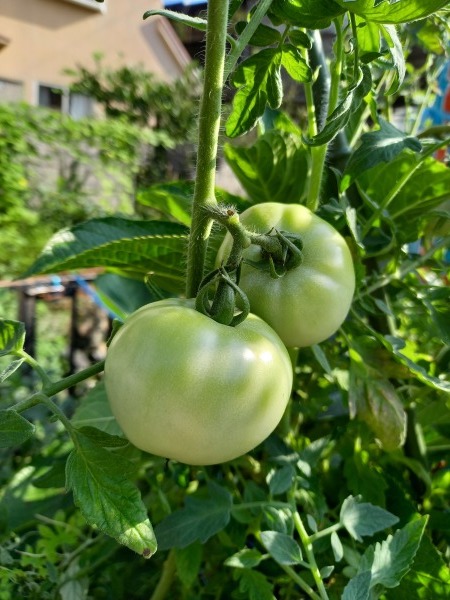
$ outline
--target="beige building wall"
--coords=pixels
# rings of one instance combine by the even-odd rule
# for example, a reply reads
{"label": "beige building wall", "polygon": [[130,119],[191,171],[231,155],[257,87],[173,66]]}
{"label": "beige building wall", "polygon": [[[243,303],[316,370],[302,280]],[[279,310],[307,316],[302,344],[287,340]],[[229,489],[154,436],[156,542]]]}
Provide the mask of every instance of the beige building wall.
{"label": "beige building wall", "polygon": [[[21,99],[37,105],[39,85],[52,86],[66,88],[71,79],[63,74],[63,70],[79,64],[89,68],[93,65],[93,54],[100,51],[104,56],[104,63],[116,67],[126,64],[131,66],[140,63],[164,80],[169,80],[177,76],[190,61],[190,57],[168,21],[160,17],[153,17],[143,21],[142,16],[147,10],[161,8],[162,0],[107,0],[102,4],[89,0],[0,0],[0,84],[3,80],[4,95],[13,95],[20,90]],[[23,84],[17,86],[9,85],[5,82]],[[2,95],[2,89],[0,85],[0,100]]]}

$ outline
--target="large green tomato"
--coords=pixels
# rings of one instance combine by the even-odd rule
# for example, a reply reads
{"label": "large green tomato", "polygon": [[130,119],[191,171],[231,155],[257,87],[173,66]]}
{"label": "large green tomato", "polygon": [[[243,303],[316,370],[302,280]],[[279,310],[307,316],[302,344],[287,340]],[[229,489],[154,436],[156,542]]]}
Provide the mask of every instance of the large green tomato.
{"label": "large green tomato", "polygon": [[244,322],[235,327],[219,324],[194,309],[192,300],[169,299],[146,305],[131,315],[113,338],[107,353],[105,368],[106,391],[112,411],[124,433],[133,444],[144,451],[192,465],[205,465],[225,462],[246,453],[264,440],[275,428],[283,415],[290,396],[293,376],[290,358],[285,347],[275,332],[257,316],[250,314]]}
{"label": "large green tomato", "polygon": [[[277,280],[268,273],[243,262],[239,285],[247,295],[250,302],[251,312],[257,314],[273,328],[288,347],[302,347],[321,342],[335,333],[345,319],[351,304],[355,287],[355,277],[352,258],[345,240],[332,226],[301,205],[268,202],[252,206],[240,215],[241,223],[253,232],[267,233],[272,229],[299,234],[303,242],[303,260],[301,265],[287,272]],[[261,247],[252,244],[244,253],[244,258],[254,262],[262,261]],[[231,249],[232,238],[228,233],[217,255],[219,262],[225,261]]]}

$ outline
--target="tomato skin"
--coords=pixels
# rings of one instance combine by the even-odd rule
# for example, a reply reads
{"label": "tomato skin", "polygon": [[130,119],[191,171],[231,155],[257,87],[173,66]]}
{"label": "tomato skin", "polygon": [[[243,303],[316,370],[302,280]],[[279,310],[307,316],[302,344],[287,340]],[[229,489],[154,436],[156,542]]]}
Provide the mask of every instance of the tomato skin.
{"label": "tomato skin", "polygon": [[283,415],[291,393],[293,375],[290,359],[286,349],[274,331],[258,317],[251,315],[236,328],[223,325],[196,311],[191,300],[167,299],[144,306],[130,316],[112,340],[108,350],[105,366],[105,386],[111,409],[127,438],[139,448],[150,453],[193,465],[205,465],[226,462],[248,452],[261,442],[273,431]]}
{"label": "tomato skin", "polygon": [[[352,258],[345,240],[332,226],[301,205],[268,202],[252,206],[240,215],[241,223],[251,231],[259,233],[267,233],[274,227],[281,231],[299,233],[303,242],[303,260],[300,266],[289,271],[279,279],[273,279],[269,273],[243,263],[239,285],[248,296],[252,313],[257,314],[276,331],[287,347],[303,347],[322,342],[336,332],[348,314],[355,288],[355,276]],[[218,253],[218,263],[225,261],[231,249],[231,237],[228,233]],[[256,262],[262,260],[260,247],[252,244],[244,253],[244,258]]]}

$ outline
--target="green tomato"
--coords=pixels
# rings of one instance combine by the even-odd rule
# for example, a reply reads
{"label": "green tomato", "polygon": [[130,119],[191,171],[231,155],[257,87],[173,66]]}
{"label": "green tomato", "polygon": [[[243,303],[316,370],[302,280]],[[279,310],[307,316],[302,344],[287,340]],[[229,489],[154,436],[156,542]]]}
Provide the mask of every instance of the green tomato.
{"label": "green tomato", "polygon": [[235,327],[220,324],[196,311],[191,300],[169,299],[144,306],[130,316],[114,337],[108,349],[105,367],[105,386],[112,412],[127,438],[137,447],[150,453],[193,465],[216,464],[231,460],[253,449],[273,431],[281,419],[290,397],[293,377],[291,362],[285,347],[275,332],[260,318],[250,314],[244,322]]}
{"label": "green tomato", "polygon": [[[239,285],[248,297],[252,313],[257,314],[273,328],[288,347],[303,347],[322,342],[336,332],[348,314],[355,288],[355,277],[352,258],[345,240],[332,226],[301,205],[268,202],[252,206],[240,215],[241,223],[248,229],[257,233],[268,233],[273,227],[280,231],[299,234],[303,242],[303,261],[299,266],[287,272],[278,279],[272,278],[269,272],[243,262]],[[261,248],[253,243],[244,253],[244,259],[259,263],[262,258]],[[218,254],[218,262],[225,262],[230,252],[232,243],[231,235],[227,234]]]}

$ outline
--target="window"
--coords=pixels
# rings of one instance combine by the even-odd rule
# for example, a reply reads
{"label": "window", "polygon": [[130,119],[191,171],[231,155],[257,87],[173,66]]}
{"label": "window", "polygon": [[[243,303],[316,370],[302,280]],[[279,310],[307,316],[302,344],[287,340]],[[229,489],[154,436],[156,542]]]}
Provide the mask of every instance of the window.
{"label": "window", "polygon": [[44,85],[39,85],[38,94],[38,105],[53,109],[60,111],[64,111],[63,110],[64,93],[62,89]]}
{"label": "window", "polygon": [[23,86],[21,82],[13,81],[4,79],[0,79],[0,102],[4,103],[7,102],[17,102],[23,100]]}
{"label": "window", "polygon": [[92,99],[84,95],[76,93],[71,93],[67,90],[62,88],[40,84],[38,87],[38,105],[70,114],[75,119],[93,115],[93,103]]}
{"label": "window", "polygon": [[105,12],[106,10],[106,1],[100,2],[95,1],[97,0],[65,0],[63,1],[78,5],[100,12]]}

